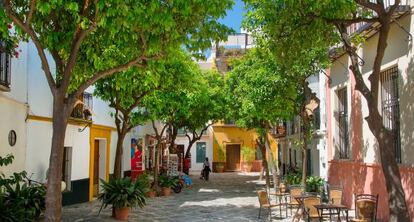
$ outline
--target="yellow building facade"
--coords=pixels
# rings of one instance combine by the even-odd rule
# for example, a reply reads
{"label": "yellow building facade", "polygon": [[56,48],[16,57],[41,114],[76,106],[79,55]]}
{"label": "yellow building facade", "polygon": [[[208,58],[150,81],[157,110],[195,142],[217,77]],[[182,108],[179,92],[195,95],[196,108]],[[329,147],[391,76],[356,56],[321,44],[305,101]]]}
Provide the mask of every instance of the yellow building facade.
{"label": "yellow building facade", "polygon": [[[262,161],[261,152],[258,150],[257,141],[258,136],[255,130],[249,130],[238,127],[234,125],[229,125],[220,123],[213,126],[213,170],[217,172],[226,171],[252,171],[257,172],[261,170]],[[273,158],[277,158],[277,142],[269,133],[268,137],[270,141],[270,146],[273,154]],[[267,155],[268,159],[269,155]]]}

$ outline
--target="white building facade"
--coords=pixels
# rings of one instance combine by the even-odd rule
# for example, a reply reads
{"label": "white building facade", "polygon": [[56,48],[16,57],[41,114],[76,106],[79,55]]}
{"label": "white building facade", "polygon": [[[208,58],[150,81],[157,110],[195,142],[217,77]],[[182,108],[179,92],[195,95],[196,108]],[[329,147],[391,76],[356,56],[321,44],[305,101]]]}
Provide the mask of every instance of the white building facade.
{"label": "white building facade", "polygon": [[[14,155],[14,161],[12,165],[0,169],[4,174],[25,170],[32,179],[41,182],[45,182],[49,163],[52,133],[52,96],[44,74],[41,65],[36,49],[32,43],[21,42],[18,48],[20,54],[18,58],[12,58],[7,62],[0,63],[0,68],[7,71],[6,75],[0,74],[0,156]],[[67,187],[63,194],[63,204],[72,204],[92,200],[99,192],[99,179],[108,180],[113,171],[117,136],[114,121],[110,114],[112,110],[105,102],[93,96],[93,86],[84,93],[84,104],[75,108],[66,130],[63,172],[62,180],[67,183]],[[130,135],[128,135],[124,142],[125,153],[130,151]],[[124,157],[124,171],[128,171],[130,167],[129,161]],[[93,110],[91,119],[83,114],[85,109]],[[6,56],[3,52],[0,58],[5,60]],[[56,68],[51,61],[52,71]]]}

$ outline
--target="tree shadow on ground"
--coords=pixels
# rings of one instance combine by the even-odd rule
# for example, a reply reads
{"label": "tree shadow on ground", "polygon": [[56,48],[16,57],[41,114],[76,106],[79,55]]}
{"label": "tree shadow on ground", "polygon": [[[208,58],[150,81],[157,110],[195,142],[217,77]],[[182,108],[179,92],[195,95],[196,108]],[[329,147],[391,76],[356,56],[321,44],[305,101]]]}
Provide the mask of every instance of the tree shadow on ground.
{"label": "tree shadow on ground", "polygon": [[[258,181],[259,174],[227,173],[222,174],[212,174],[209,182],[198,179],[198,175],[193,175],[192,178],[194,183],[192,188],[185,188],[181,193],[168,197],[158,197],[147,200],[147,205],[141,209],[139,208],[133,209],[129,219],[131,221],[216,221],[220,220],[229,221],[268,221],[266,210],[262,211],[262,218],[258,220],[259,206],[257,195],[257,190],[264,188],[264,183]],[[97,201],[63,208],[63,221],[115,221],[111,217],[112,212],[110,208],[104,210],[98,215],[100,203]],[[272,209],[272,219],[279,219],[279,209]],[[285,216],[285,211],[283,210],[283,216]]]}

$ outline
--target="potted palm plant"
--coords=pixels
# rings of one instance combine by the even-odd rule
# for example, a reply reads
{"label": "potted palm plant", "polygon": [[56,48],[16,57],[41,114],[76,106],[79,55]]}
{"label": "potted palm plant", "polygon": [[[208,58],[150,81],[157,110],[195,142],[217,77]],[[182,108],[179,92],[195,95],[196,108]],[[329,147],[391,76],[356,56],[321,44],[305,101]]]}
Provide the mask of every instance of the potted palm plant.
{"label": "potted palm plant", "polygon": [[151,188],[151,178],[150,174],[146,173],[142,173],[144,174],[139,175],[136,181],[139,183],[143,190],[143,193],[144,191],[146,197],[148,197],[152,198],[156,196],[156,192],[155,190]]}
{"label": "potted palm plant", "polygon": [[141,183],[132,181],[130,177],[118,179],[113,179],[108,182],[101,180],[102,186],[103,191],[98,198],[102,203],[102,205],[99,212],[104,208],[112,204],[113,210],[113,216],[118,220],[127,220],[129,215],[130,208],[138,206],[142,208],[145,206],[145,194]]}
{"label": "potted palm plant", "polygon": [[218,158],[219,162],[215,162],[215,168],[216,172],[220,173],[224,172],[224,168],[225,164],[224,165],[225,157],[225,152],[223,146],[219,145],[218,146]]}
{"label": "potted palm plant", "polygon": [[253,148],[245,146],[243,146],[241,150],[242,155],[243,159],[243,170],[246,172],[251,172],[253,163],[251,162],[255,159],[254,154],[255,156],[255,150]]}
{"label": "potted palm plant", "polygon": [[160,175],[159,179],[160,185],[162,188],[162,192],[163,196],[170,196],[171,194],[172,188],[178,184],[178,180],[177,178],[164,175]]}

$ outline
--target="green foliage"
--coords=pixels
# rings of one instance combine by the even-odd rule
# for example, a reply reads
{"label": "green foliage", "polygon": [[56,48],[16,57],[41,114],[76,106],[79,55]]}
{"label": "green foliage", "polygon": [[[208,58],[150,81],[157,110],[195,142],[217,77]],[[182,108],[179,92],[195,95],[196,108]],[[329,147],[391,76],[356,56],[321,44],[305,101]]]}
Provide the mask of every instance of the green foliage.
{"label": "green foliage", "polygon": [[323,178],[316,176],[308,176],[306,180],[306,191],[309,192],[320,192],[323,185],[325,181]]}
{"label": "green foliage", "polygon": [[241,152],[243,159],[244,162],[250,162],[254,160],[255,156],[255,149],[250,147],[244,146],[241,148]]}
{"label": "green foliage", "polygon": [[[19,221],[33,221],[39,218],[40,214],[45,210],[45,199],[46,189],[43,185],[35,184],[30,185],[27,179],[27,175],[25,171],[14,173],[12,176],[8,177],[1,173],[0,174],[0,221],[10,222]],[[6,166],[12,163],[13,155],[9,155],[4,158],[0,157],[0,166]]]}
{"label": "green foliage", "polygon": [[299,172],[295,172],[297,173],[290,173],[287,175],[286,176],[286,182],[290,185],[297,185],[301,184],[302,176],[303,175]]}
{"label": "green foliage", "polygon": [[13,162],[14,158],[14,156],[10,154],[9,154],[5,157],[1,157],[0,155],[0,166],[5,166],[9,165]]}
{"label": "green foliage", "polygon": [[298,92],[297,85],[297,81],[272,59],[273,58],[269,51],[263,48],[250,50],[239,62],[235,62],[234,68],[229,74],[226,80],[227,86],[227,93],[230,106],[229,111],[230,116],[237,120],[236,122],[239,126],[247,128],[263,128],[270,123],[275,123],[279,120],[289,118],[294,114]]}
{"label": "green foliage", "polygon": [[214,72],[202,72],[196,63],[192,62],[187,64],[179,65],[171,71],[172,75],[177,76],[181,75],[186,77],[183,81],[174,81],[174,86],[168,87],[155,91],[144,99],[143,103],[146,110],[152,120],[158,120],[170,124],[176,128],[184,128],[188,131],[192,132],[197,130],[204,129],[209,121],[213,122],[223,118],[225,112],[223,108],[225,104],[225,97],[223,92],[224,82],[218,73]]}
{"label": "green foliage", "polygon": [[125,178],[117,179],[112,179],[108,182],[101,180],[102,186],[103,191],[98,198],[102,203],[102,207],[101,205],[100,211],[110,205],[117,209],[122,208],[130,208],[138,206],[142,208],[146,205],[145,198],[145,194],[141,183],[137,182],[133,182],[129,176]]}
{"label": "green foliage", "polygon": [[225,161],[226,159],[226,154],[224,146],[223,146],[220,144],[218,142],[216,138],[214,138],[214,143],[217,144],[218,150],[217,152],[218,156],[218,161]]}
{"label": "green foliage", "polygon": [[149,190],[150,192],[151,185],[151,181],[150,174],[149,174],[145,172],[145,173],[142,174],[138,176],[137,181],[136,179],[136,183],[138,183],[144,193],[148,192]]}
{"label": "green foliage", "polygon": [[[33,16],[29,26],[35,33],[43,49],[54,53],[55,64],[67,63],[73,52],[73,45],[74,35],[83,30],[91,30],[81,44],[75,67],[70,74],[71,85],[70,89],[71,93],[92,77],[95,73],[124,64],[137,58],[142,58],[141,64],[156,56],[165,56],[170,52],[183,46],[196,55],[200,55],[199,50],[210,48],[212,41],[224,39],[231,30],[225,26],[217,22],[233,4],[232,0],[217,1],[213,0],[199,1],[192,0],[164,1],[135,1],[131,0],[123,1],[114,0],[98,1],[86,1],[89,5],[73,0],[65,1],[36,1]],[[11,24],[11,18],[7,16],[5,7],[0,7],[0,35],[2,39],[12,40],[16,43],[21,40],[27,40],[29,37],[26,31],[16,26],[15,31],[9,31],[6,25]],[[11,9],[16,18],[23,22],[27,19],[31,1],[25,0],[21,1],[11,0]],[[57,67],[57,80],[62,80],[63,72]],[[61,60],[56,60],[56,56],[60,56]]]}
{"label": "green foliage", "polygon": [[[315,69],[322,69],[329,65],[330,62],[327,51],[333,46],[337,45],[340,41],[340,37],[332,20],[340,20],[351,19],[354,14],[362,17],[369,18],[373,13],[363,7],[358,7],[356,1],[307,0],[303,1],[277,0],[247,0],[246,5],[247,11],[244,23],[245,28],[264,38],[268,47],[270,48],[279,64],[283,64],[290,72],[298,74],[306,72],[311,66],[315,66]],[[355,43],[359,44],[363,41],[358,35],[354,35]]]}
{"label": "green foliage", "polygon": [[159,178],[159,182],[162,188],[163,187],[168,188],[172,188],[177,185],[179,181],[177,177],[173,177],[165,175],[160,175]]}

